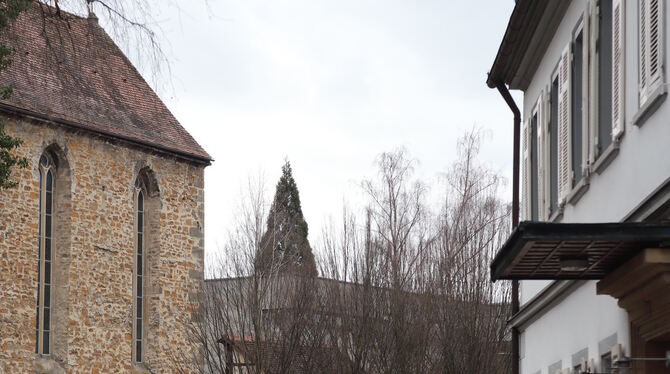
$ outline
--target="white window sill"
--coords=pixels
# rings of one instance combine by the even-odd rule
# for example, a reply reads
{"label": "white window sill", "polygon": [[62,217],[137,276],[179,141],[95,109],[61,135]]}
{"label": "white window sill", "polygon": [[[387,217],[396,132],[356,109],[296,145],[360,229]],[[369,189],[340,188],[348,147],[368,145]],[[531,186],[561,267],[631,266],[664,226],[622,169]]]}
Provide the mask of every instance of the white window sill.
{"label": "white window sill", "polygon": [[593,165],[593,171],[601,175],[604,169],[614,160],[619,153],[619,141],[614,141],[606,148],[604,152],[599,155],[597,160]]}
{"label": "white window sill", "polygon": [[639,109],[637,113],[633,116],[632,121],[633,124],[639,127],[641,127],[646,121],[656,110],[665,99],[667,91],[666,84],[661,82],[654,90],[643,105]]}
{"label": "white window sill", "polygon": [[579,182],[574,186],[572,190],[568,195],[566,201],[574,206],[579,200],[586,192],[589,188],[590,183],[589,180],[589,176],[583,176]]}
{"label": "white window sill", "polygon": [[559,205],[559,206],[556,211],[555,211],[551,213],[548,221],[551,222],[558,222],[562,219],[563,215],[564,206],[563,205]]}

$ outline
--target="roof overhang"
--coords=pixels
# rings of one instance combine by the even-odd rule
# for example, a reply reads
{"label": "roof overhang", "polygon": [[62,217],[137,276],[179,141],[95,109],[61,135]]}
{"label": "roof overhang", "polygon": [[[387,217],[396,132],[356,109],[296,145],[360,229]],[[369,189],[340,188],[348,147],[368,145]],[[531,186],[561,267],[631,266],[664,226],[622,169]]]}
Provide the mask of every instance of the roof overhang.
{"label": "roof overhang", "polygon": [[557,0],[517,0],[502,41],[487,79],[487,84],[491,89],[500,84],[508,85],[510,89],[526,89],[544,54],[563,16],[571,1]]}
{"label": "roof overhang", "polygon": [[209,155],[205,156],[193,153],[185,152],[177,148],[164,146],[158,143],[142,140],[129,136],[122,135],[108,131],[103,131],[95,127],[78,122],[36,112],[6,103],[0,101],[0,113],[19,116],[47,123],[51,123],[60,125],[79,130],[83,130],[113,140],[117,140],[129,143],[161,153],[168,154],[184,160],[207,166],[209,166],[213,160]]}
{"label": "roof overhang", "polygon": [[526,221],[519,224],[496,255],[491,265],[491,275],[492,281],[503,279],[512,280],[522,280],[601,279],[608,274],[646,248],[661,248],[670,246],[670,226],[661,224],[639,223],[560,223],[530,222]]}

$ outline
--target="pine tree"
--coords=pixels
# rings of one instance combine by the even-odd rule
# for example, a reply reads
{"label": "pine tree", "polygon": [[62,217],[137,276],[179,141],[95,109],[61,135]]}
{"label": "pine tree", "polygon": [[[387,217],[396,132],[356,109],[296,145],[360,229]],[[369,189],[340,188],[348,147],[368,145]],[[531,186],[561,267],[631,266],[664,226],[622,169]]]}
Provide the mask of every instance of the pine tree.
{"label": "pine tree", "polygon": [[291,164],[287,160],[282,168],[282,174],[276,187],[276,191],[267,221],[267,228],[261,240],[261,247],[256,259],[256,270],[263,272],[275,271],[282,272],[289,272],[301,275],[313,276],[317,275],[315,260],[308,239],[308,226],[303,217],[298,189],[292,174]]}

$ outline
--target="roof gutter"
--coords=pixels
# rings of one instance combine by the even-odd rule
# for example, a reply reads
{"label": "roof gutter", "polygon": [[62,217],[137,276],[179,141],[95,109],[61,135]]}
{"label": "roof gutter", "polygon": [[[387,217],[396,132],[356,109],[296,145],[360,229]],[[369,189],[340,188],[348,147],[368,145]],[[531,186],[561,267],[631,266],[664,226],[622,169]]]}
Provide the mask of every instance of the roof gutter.
{"label": "roof gutter", "polygon": [[7,113],[21,116],[45,122],[52,123],[90,132],[100,135],[112,138],[116,140],[120,140],[152,150],[161,153],[166,153],[193,163],[201,164],[207,166],[211,164],[212,159],[195,155],[155,144],[141,141],[133,138],[95,129],[80,123],[60,118],[56,118],[40,113],[8,104],[0,102],[0,111]]}

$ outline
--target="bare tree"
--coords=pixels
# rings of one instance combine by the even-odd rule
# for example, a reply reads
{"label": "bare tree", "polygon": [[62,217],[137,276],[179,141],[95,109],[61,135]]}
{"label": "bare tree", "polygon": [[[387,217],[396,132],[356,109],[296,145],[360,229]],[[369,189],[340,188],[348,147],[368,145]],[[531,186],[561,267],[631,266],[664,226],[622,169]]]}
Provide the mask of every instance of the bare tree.
{"label": "bare tree", "polygon": [[498,198],[503,179],[477,161],[483,133],[472,130],[458,142],[459,157],[446,174],[444,188],[438,192],[443,203],[433,210],[426,202],[429,189],[412,175],[414,163],[403,150],[381,154],[377,163],[379,172],[376,178],[362,183],[369,202],[359,216],[345,207],[342,222],[325,229],[317,249],[321,278],[309,278],[254,269],[254,255],[261,249],[268,203],[258,192],[250,192],[246,201],[252,203],[240,216],[241,220],[225,248],[225,257],[213,279],[206,286],[206,323],[193,330],[206,350],[206,369],[210,372],[258,372],[267,373],[312,372],[368,373],[507,372],[507,345],[505,325],[508,308],[509,294],[506,284],[489,282],[488,264],[508,232],[507,219],[509,207]]}
{"label": "bare tree", "polygon": [[341,228],[324,235],[322,272],[325,276],[350,282],[357,285],[335,293],[329,302],[340,314],[342,321],[339,325],[341,351],[352,358],[345,372],[393,373],[398,372],[506,372],[507,339],[505,333],[509,296],[507,284],[490,284],[488,265],[509,231],[508,223],[509,207],[499,199],[502,178],[478,162],[478,155],[483,133],[473,130],[459,140],[457,160],[446,174],[441,207],[432,211],[424,201],[428,188],[412,178],[412,163],[403,150],[382,154],[378,160],[379,174],[376,180],[363,183],[371,202],[361,220],[346,212]]}
{"label": "bare tree", "polygon": [[489,265],[497,249],[501,247],[510,229],[508,225],[509,205],[501,202],[499,196],[502,180],[497,174],[479,164],[477,159],[482,139],[482,132],[473,130],[465,135],[458,143],[459,158],[446,176],[447,188],[437,224],[438,229],[433,254],[433,288],[440,297],[436,298],[436,314],[439,318],[439,346],[442,351],[441,361],[437,364],[447,372],[507,372],[507,342],[505,332],[505,322],[508,315],[509,289],[506,283],[490,283]]}
{"label": "bare tree", "polygon": [[327,314],[322,314],[316,285],[318,281],[310,271],[303,275],[297,272],[285,272],[282,267],[265,264],[258,266],[257,255],[272,250],[276,243],[263,239],[269,235],[294,235],[276,226],[266,224],[270,204],[264,194],[262,184],[251,184],[238,215],[238,222],[223,250],[224,255],[210,273],[210,280],[205,282],[204,304],[205,308],[203,318],[190,324],[190,332],[194,343],[202,346],[205,363],[201,371],[208,373],[289,373],[302,372],[309,373],[332,372],[328,363],[332,356],[324,354],[327,350],[324,325],[330,323]]}

